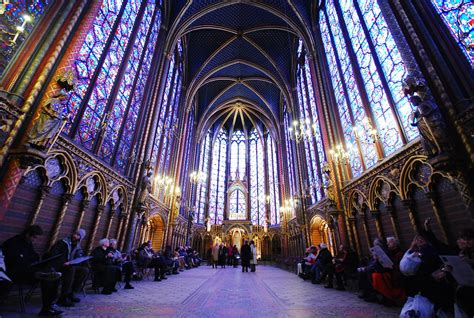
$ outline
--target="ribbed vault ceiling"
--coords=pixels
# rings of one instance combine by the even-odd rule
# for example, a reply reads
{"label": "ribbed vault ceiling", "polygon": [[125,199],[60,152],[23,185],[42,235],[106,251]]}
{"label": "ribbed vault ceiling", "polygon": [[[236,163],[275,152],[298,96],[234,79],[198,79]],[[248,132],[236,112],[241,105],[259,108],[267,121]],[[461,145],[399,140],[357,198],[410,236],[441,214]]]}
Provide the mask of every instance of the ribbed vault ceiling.
{"label": "ribbed vault ceiling", "polygon": [[[291,97],[294,77],[292,71],[298,38],[302,38],[306,43],[312,41],[307,35],[310,28],[310,1],[265,0],[259,1],[204,1],[170,1],[172,21],[170,31],[173,44],[181,37],[186,45],[187,58],[186,93],[186,105],[195,105],[198,116],[199,126],[203,129],[216,125],[216,118],[226,119],[231,108],[236,122],[240,120],[249,122],[258,120],[270,127],[278,127],[281,109],[281,101],[285,100],[288,106],[292,106]],[[235,103],[242,105],[236,112]]]}

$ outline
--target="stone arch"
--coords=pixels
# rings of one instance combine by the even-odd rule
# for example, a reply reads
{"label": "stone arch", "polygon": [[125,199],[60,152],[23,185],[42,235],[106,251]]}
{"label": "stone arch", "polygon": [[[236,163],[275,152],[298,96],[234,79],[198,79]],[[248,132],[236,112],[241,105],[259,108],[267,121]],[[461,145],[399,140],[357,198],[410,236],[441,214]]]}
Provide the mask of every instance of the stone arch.
{"label": "stone arch", "polygon": [[310,222],[310,231],[311,245],[317,245],[321,243],[326,243],[329,249],[333,251],[334,245],[327,220],[320,214],[315,214]]}
{"label": "stone arch", "polygon": [[[165,223],[163,217],[159,214],[155,214],[151,216],[150,216],[149,220],[150,224],[150,236],[152,243],[152,248],[156,251],[162,249],[164,243],[165,227]],[[139,242],[140,245],[143,242]]]}

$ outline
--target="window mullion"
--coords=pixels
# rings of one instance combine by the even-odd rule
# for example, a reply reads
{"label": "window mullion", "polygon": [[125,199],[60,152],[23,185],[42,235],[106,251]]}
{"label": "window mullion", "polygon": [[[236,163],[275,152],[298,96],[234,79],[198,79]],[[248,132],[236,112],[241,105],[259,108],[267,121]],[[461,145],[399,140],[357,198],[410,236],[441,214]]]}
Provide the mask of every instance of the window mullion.
{"label": "window mullion", "polygon": [[[156,5],[154,11],[149,27],[144,45],[144,49],[142,51],[139,63],[136,74],[132,86],[132,92],[135,92],[136,87],[141,73],[144,59],[146,55],[150,39],[153,32],[153,26],[157,17],[157,13],[159,9]],[[118,150],[122,141],[123,133],[128,115],[130,110],[133,99],[133,94],[131,94],[127,102],[126,110],[124,114],[124,120],[123,124],[120,128],[118,137],[111,158],[111,164],[115,166],[115,162]],[[136,129],[135,133],[138,131]]]}
{"label": "window mullion", "polygon": [[89,83],[86,94],[82,98],[81,104],[78,111],[71,128],[69,135],[70,138],[74,138],[77,133],[79,126],[85,111],[91,95],[95,87],[96,82],[109,51],[109,50],[114,39],[115,34],[119,25],[120,25],[124,12],[128,2],[129,1],[125,0],[122,5],[113,26],[102,52],[100,59],[97,64],[96,68],[92,77]]}
{"label": "window mullion", "polygon": [[[396,123],[399,134],[401,136],[403,145],[407,144],[407,137],[402,127],[401,120],[397,110],[396,109],[396,104],[393,97],[392,93],[389,87],[381,64],[378,56],[373,42],[359,6],[358,2],[354,0],[354,6],[358,16],[362,28],[371,52],[372,52],[372,56],[384,90],[385,90],[387,98],[391,111],[393,115],[396,119]],[[372,123],[376,126],[375,122]]]}
{"label": "window mullion", "polygon": [[[336,11],[338,17],[339,23],[346,46],[348,51],[348,55],[355,79],[366,115],[369,119],[372,125],[376,126],[377,124],[371,109],[369,100],[362,76],[360,73],[360,69],[355,52],[352,45],[341,9],[339,3],[334,2],[334,7]],[[378,139],[375,143],[377,151],[378,157],[380,159],[384,158],[384,151],[382,145]]]}
{"label": "window mullion", "polygon": [[[317,169],[318,170],[314,173],[318,175],[318,182],[322,182],[323,178],[322,180],[321,168],[322,164],[319,159],[317,142],[316,141],[314,136],[311,140],[315,153],[314,155],[316,160]],[[317,126],[316,129],[320,130],[320,126],[319,117],[316,113],[316,118],[318,118],[318,122],[314,122],[314,118],[312,111],[311,103],[311,99],[309,95],[309,90],[307,89],[306,88],[305,92],[307,96],[307,110],[309,114],[311,122]],[[313,84],[312,83],[308,83],[306,75],[306,71],[305,67],[302,67],[302,76],[303,80],[305,83],[305,87],[310,87],[308,86]],[[325,196],[322,190],[321,184],[318,185],[318,190],[317,190],[320,194],[321,197]],[[306,55],[305,58],[307,58]],[[311,128],[313,128],[312,125]]]}
{"label": "window mullion", "polygon": [[[348,112],[351,123],[353,128],[355,125],[355,121],[353,111],[350,102],[346,80],[343,72],[342,67],[340,62],[339,53],[336,48],[334,37],[332,30],[329,25],[329,18],[326,11],[324,9],[324,13],[328,29],[329,36],[331,40],[330,44],[332,48],[333,52],[335,56],[336,67],[340,78],[343,91]],[[367,169],[365,157],[363,153],[361,144],[359,140],[355,139],[359,156],[363,172]],[[337,106],[336,111],[339,115],[339,110]],[[343,133],[343,139],[345,139]]]}

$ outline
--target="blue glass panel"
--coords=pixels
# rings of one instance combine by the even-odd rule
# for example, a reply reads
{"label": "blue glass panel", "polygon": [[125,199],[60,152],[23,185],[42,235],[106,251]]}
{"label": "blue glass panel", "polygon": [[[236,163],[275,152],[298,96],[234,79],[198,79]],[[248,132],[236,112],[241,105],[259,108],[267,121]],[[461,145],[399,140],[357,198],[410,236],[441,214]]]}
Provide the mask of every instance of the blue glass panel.
{"label": "blue glass panel", "polygon": [[[78,76],[75,89],[67,103],[63,103],[63,108],[62,113],[69,118],[64,130],[65,133],[70,133],[71,125],[76,119],[77,113],[89,86],[92,77],[96,69],[104,47],[110,34],[113,23],[114,24],[123,1],[103,1],[101,8],[93,24],[92,28],[86,36],[85,41],[80,50],[75,62],[76,72]],[[83,128],[83,138],[91,138],[87,135],[87,130]],[[92,117],[89,113],[86,117]],[[95,103],[95,98],[91,100]]]}
{"label": "blue glass panel", "polygon": [[385,154],[388,155],[392,153],[403,145],[400,133],[397,127],[397,119],[392,112],[385,92],[379,74],[376,69],[375,63],[366,38],[365,38],[361,23],[357,15],[353,2],[348,0],[344,0],[340,2],[343,15],[354,51],[357,58],[360,70],[364,83],[370,105],[375,121],[372,125],[376,126],[379,133]]}
{"label": "blue glass panel", "polygon": [[470,63],[471,67],[474,67],[474,5],[472,1],[466,0],[431,0],[434,7],[444,22],[448,27],[452,35],[460,47]]}
{"label": "blue glass panel", "polygon": [[78,133],[74,138],[85,148],[91,150],[94,143],[95,138],[98,133],[107,128],[110,118],[113,116],[111,112],[104,114],[105,108],[119,70],[126,46],[130,38],[131,32],[128,31],[133,28],[133,24],[136,18],[141,1],[137,0],[132,0],[127,3],[120,23],[115,33],[109,50],[106,56],[97,80],[91,94],[91,102],[87,103],[82,121],[80,121]]}
{"label": "blue glass panel", "polygon": [[[125,74],[120,85],[117,97],[114,104],[113,109],[109,118],[109,125],[107,125],[103,142],[98,155],[108,162],[119,137],[119,133],[122,126],[127,109],[126,108],[133,89],[133,83],[137,73],[142,53],[145,46],[146,36],[148,32],[153,14],[154,4],[146,6],[143,18],[140,24],[131,55],[127,62],[126,67]],[[131,104],[130,108],[137,108],[140,106]],[[129,127],[131,123],[127,123]]]}
{"label": "blue glass panel", "polygon": [[377,54],[378,58],[383,69],[384,75],[390,89],[392,97],[396,105],[397,112],[408,140],[412,140],[418,136],[418,132],[417,128],[411,125],[410,117],[413,110],[411,104],[405,96],[402,86],[402,82],[406,75],[406,70],[400,53],[379,6],[376,0],[359,0],[358,2]]}

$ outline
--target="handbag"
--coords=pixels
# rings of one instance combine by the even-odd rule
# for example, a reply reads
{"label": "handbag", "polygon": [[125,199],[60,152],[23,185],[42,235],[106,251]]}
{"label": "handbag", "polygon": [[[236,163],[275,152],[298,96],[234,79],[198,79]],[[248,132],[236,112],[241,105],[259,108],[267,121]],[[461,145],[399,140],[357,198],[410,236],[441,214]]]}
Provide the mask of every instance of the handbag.
{"label": "handbag", "polygon": [[434,304],[430,302],[427,298],[419,294],[414,297],[408,297],[408,298],[403,307],[400,314],[400,318],[433,318],[435,313],[434,308]]}
{"label": "handbag", "polygon": [[409,251],[406,251],[404,255],[400,262],[400,267],[399,265],[400,271],[401,273],[406,276],[413,276],[417,274],[419,267],[421,263],[421,258],[415,253],[409,253]]}

